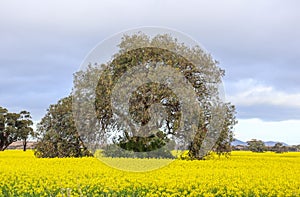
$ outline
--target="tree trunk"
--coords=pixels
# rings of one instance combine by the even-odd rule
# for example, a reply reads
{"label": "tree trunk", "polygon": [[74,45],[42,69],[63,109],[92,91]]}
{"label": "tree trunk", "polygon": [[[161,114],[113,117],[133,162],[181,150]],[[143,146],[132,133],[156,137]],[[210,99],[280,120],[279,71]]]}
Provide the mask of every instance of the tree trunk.
{"label": "tree trunk", "polygon": [[202,154],[201,151],[203,141],[208,131],[206,128],[206,126],[205,126],[201,128],[203,129],[199,129],[197,130],[193,140],[190,145],[189,150],[189,157],[193,160],[203,160],[206,155]]}
{"label": "tree trunk", "polygon": [[23,151],[26,151],[27,141],[27,139],[24,139],[23,142]]}
{"label": "tree trunk", "polygon": [[2,150],[4,146],[4,145],[2,141],[0,139],[0,151],[4,151]]}
{"label": "tree trunk", "polygon": [[2,148],[1,151],[3,151],[12,143],[7,143],[9,144],[5,144]]}

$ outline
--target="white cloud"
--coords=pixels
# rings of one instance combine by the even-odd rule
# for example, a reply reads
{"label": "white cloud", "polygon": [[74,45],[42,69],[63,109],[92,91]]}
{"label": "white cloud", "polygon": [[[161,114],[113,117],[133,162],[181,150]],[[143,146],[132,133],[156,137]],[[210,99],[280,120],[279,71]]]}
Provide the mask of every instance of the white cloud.
{"label": "white cloud", "polygon": [[259,139],[265,141],[270,141],[268,140],[284,142],[290,145],[300,144],[300,120],[290,120],[274,122],[270,121],[267,122],[259,119],[240,119],[238,124],[235,127],[235,138],[245,141],[253,139]]}
{"label": "white cloud", "polygon": [[271,105],[287,107],[295,107],[300,108],[300,93],[289,93],[282,91],[276,89],[271,86],[262,84],[258,82],[253,79],[244,79],[230,85],[234,92],[234,93],[227,96],[228,100],[233,103],[237,105],[243,106],[260,105]]}

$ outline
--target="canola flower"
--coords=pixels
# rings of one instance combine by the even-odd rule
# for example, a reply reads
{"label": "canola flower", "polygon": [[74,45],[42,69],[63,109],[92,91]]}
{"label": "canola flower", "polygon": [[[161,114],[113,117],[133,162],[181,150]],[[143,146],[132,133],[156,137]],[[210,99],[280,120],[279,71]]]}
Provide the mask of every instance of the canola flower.
{"label": "canola flower", "polygon": [[[231,158],[215,158],[203,161],[191,161],[177,160],[160,169],[147,172],[133,172],[123,171],[109,167],[96,158],[65,158],[43,159],[35,158],[32,151],[8,151],[0,152],[0,196],[175,196],[269,196],[300,196],[300,153],[291,153],[277,154],[269,152],[265,153],[237,152],[233,152]],[[115,162],[126,162],[126,159],[122,159],[114,158]]]}

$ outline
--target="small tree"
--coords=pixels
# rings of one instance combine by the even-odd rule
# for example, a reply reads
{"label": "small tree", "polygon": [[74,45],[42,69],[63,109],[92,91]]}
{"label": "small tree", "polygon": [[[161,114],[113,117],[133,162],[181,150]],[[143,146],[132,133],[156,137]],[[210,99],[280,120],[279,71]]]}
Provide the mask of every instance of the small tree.
{"label": "small tree", "polygon": [[283,145],[283,143],[278,142],[270,149],[273,151],[277,153],[280,153],[287,152],[287,150],[288,150],[286,146]]}
{"label": "small tree", "polygon": [[31,112],[23,111],[19,112],[21,113],[9,113],[7,109],[0,107],[0,151],[4,151],[9,145],[18,140],[23,140],[23,150],[25,151],[26,149],[27,139],[30,135],[34,137],[34,132],[32,128],[30,127],[32,124],[30,113]]}
{"label": "small tree", "polygon": [[22,111],[21,110],[20,115],[17,125],[20,141],[21,139],[23,143],[23,151],[26,151],[27,144],[27,140],[29,136],[35,137],[35,134],[31,126],[33,125],[33,121],[32,123],[30,112],[26,111]]}
{"label": "small tree", "polygon": [[72,98],[73,97],[69,96],[60,100],[59,100],[57,104],[51,105],[47,111],[47,113],[42,119],[38,126],[37,130],[39,138],[35,151],[35,155],[38,157],[47,157],[51,158],[56,157],[74,157],[91,156],[90,152],[87,149],[84,145],[78,133],[73,119],[72,108]]}
{"label": "small tree", "polygon": [[264,152],[266,149],[266,147],[263,141],[254,139],[250,140],[252,141],[247,141],[248,147],[249,145],[249,150],[253,152]]}

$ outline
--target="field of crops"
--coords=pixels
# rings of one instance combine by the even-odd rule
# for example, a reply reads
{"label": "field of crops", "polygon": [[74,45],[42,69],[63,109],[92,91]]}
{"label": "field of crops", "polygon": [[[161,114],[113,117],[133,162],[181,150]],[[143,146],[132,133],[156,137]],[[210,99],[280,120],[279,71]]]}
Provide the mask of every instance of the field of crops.
{"label": "field of crops", "polygon": [[[219,158],[203,161],[187,161],[177,160],[164,167],[157,170],[146,172],[131,172],[118,170],[107,166],[95,158],[38,159],[33,156],[33,152],[29,151],[25,152],[21,151],[5,151],[0,153],[0,196],[111,196],[300,196],[300,153],[286,153],[282,154],[268,153],[234,152],[229,159],[223,158]],[[126,159],[115,159],[116,162],[126,162]]]}

